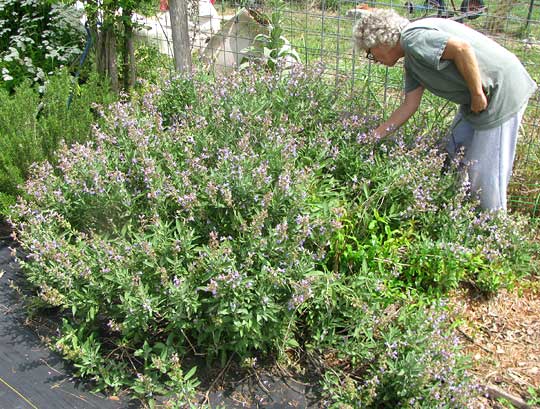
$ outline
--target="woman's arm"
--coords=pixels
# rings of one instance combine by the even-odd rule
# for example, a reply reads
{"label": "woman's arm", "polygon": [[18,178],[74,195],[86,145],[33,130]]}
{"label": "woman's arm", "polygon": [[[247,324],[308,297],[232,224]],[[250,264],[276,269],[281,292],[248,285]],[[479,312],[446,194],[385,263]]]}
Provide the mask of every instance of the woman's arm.
{"label": "woman's arm", "polygon": [[420,104],[424,90],[424,87],[421,86],[405,94],[404,102],[393,112],[387,121],[377,127],[374,131],[375,135],[380,138],[384,137],[398,128],[406,122],[417,110]]}
{"label": "woman's arm", "polygon": [[460,73],[466,82],[471,96],[471,111],[477,113],[485,110],[488,104],[487,98],[482,87],[481,77],[476,57],[473,48],[467,42],[454,38],[450,38],[447,42],[446,47],[442,55],[442,59],[453,61]]}

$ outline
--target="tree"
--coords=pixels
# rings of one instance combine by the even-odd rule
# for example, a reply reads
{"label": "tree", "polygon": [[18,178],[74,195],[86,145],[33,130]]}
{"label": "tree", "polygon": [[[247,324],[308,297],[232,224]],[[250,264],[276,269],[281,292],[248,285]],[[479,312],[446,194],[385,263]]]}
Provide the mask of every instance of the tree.
{"label": "tree", "polygon": [[[135,64],[133,36],[134,26],[132,18],[133,12],[158,5],[156,0],[84,0],[85,8],[94,39],[97,71],[102,75],[110,78],[112,90],[127,90],[135,84]],[[120,66],[117,65],[120,60]]]}
{"label": "tree", "polygon": [[191,52],[188,25],[188,2],[184,0],[170,0],[169,4],[170,10],[173,45],[176,70],[180,72],[187,72],[191,71]]}

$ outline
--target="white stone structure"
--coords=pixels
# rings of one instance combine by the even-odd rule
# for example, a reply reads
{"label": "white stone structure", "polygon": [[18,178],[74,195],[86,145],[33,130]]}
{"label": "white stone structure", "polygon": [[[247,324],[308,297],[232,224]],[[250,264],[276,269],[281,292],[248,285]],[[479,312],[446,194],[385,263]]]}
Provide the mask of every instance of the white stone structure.
{"label": "white stone structure", "polygon": [[242,8],[236,15],[224,22],[220,31],[211,37],[202,54],[202,58],[205,63],[212,66],[216,72],[227,72],[239,67],[244,58],[248,56],[246,49],[252,45],[255,38],[258,34],[267,34],[269,29],[268,25],[258,21],[253,17],[248,9]]}
{"label": "white stone structure", "polygon": [[[148,17],[135,14],[133,19],[141,26],[136,33],[136,37],[140,40],[148,42],[157,45],[161,53],[173,56],[172,37],[171,22],[169,10],[157,13],[155,17]],[[208,42],[211,37],[220,30],[222,19],[218,14],[210,0],[199,0],[197,10],[196,9],[194,14],[199,14],[188,22],[192,44],[192,50],[201,52]]]}

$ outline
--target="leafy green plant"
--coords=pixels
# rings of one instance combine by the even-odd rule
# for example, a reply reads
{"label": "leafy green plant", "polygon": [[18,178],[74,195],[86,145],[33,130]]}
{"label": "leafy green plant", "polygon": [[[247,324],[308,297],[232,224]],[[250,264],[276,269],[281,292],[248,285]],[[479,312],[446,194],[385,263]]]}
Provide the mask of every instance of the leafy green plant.
{"label": "leafy green plant", "polygon": [[243,53],[247,53],[251,56],[242,63],[241,67],[245,67],[253,59],[273,70],[277,69],[278,65],[287,62],[300,62],[300,55],[293,49],[288,41],[283,35],[282,20],[283,22],[283,12],[285,5],[282,0],[276,0],[271,2],[272,11],[270,19],[264,15],[261,19],[269,22],[269,34],[260,34],[255,37],[253,41],[253,45],[242,51]]}
{"label": "leafy green plant", "polygon": [[455,164],[446,170],[444,156],[437,148],[437,135],[398,134],[394,140],[379,141],[369,132],[380,119],[366,114],[342,115],[351,106],[362,106],[344,82],[339,92],[324,85],[327,80],[323,67],[294,66],[285,72],[250,68],[218,80],[203,74],[174,79],[171,83],[105,109],[90,141],[62,147],[56,162],[36,165],[11,218],[26,258],[20,262],[39,298],[63,312],[65,320],[55,346],[74,363],[82,376],[93,377],[100,388],[127,388],[146,401],[155,394],[170,396],[180,393],[192,402],[196,386],[190,354],[204,355],[210,363],[272,355],[284,360],[290,351],[305,351],[323,362],[323,382],[331,401],[377,408],[396,401],[405,407],[427,407],[437,399],[451,407],[476,393],[465,373],[466,366],[450,336],[451,329],[441,309],[428,304],[464,281],[493,290],[510,278],[509,267],[521,259],[524,275],[531,250],[526,240],[527,226],[517,218],[478,212],[459,181]]}
{"label": "leafy green plant", "polygon": [[80,19],[81,13],[69,6],[42,0],[4,0],[0,5],[0,69],[3,81],[1,87],[10,92],[27,80],[43,85],[46,76],[50,75],[58,68],[64,66],[70,66],[82,52],[85,36],[85,31]]}
{"label": "leafy green plant", "polygon": [[[428,309],[406,307],[394,304],[379,312],[363,310],[375,318],[375,322],[358,328],[354,333],[355,341],[347,339],[331,354],[327,352],[338,364],[327,367],[324,373],[323,386],[325,393],[334,403],[334,407],[351,407],[376,408],[397,406],[407,408],[431,408],[435,407],[456,408],[468,407],[472,397],[480,392],[468,370],[469,364],[468,359],[460,354],[457,340],[452,334],[452,330],[448,325],[444,308],[437,304]],[[348,354],[348,347],[354,345],[354,354]],[[355,358],[361,355],[362,359],[350,359]]]}
{"label": "leafy green plant", "polygon": [[539,405],[540,403],[540,389],[536,389],[532,387],[529,387],[528,390],[530,397],[527,401],[527,404],[532,405]]}
{"label": "leafy green plant", "polygon": [[162,54],[156,46],[142,43],[136,45],[135,55],[137,78],[138,80],[156,84],[162,83],[166,79],[171,77],[174,64],[173,60],[167,55]]}

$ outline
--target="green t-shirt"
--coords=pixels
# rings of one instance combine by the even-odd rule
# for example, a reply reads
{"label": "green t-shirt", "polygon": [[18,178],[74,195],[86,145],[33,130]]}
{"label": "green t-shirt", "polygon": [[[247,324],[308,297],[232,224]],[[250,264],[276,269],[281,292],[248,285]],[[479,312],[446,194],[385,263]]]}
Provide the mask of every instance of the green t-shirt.
{"label": "green t-shirt", "polygon": [[[460,23],[450,20],[438,18],[427,18],[410,23],[402,30],[400,42],[405,54],[404,62],[405,74],[405,92],[410,92],[421,85],[434,94],[459,104],[466,120],[476,129],[489,129],[500,125],[519,110],[536,90],[536,85],[516,56],[486,36]],[[453,61],[440,59],[450,36],[467,42],[472,46],[478,62],[483,88],[488,100],[487,110],[475,115],[470,110],[470,94],[466,83]]]}

